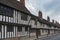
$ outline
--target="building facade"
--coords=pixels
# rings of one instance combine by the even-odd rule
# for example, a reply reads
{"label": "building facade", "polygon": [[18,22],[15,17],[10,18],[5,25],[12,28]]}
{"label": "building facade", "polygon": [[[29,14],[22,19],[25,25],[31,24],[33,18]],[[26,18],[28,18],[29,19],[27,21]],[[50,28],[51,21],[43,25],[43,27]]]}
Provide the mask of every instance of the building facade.
{"label": "building facade", "polygon": [[42,14],[39,10],[39,14],[38,12],[39,16],[36,16],[30,13],[29,11],[25,6],[25,0],[20,0],[20,2],[19,2],[16,0],[0,0],[0,39],[9,38],[19,37],[24,36],[30,36],[28,35],[33,36],[37,36],[37,37],[41,35],[51,34],[57,32],[58,28],[57,27],[59,26],[54,24],[56,23],[50,22],[50,20],[48,16],[47,20],[46,20],[42,18]]}

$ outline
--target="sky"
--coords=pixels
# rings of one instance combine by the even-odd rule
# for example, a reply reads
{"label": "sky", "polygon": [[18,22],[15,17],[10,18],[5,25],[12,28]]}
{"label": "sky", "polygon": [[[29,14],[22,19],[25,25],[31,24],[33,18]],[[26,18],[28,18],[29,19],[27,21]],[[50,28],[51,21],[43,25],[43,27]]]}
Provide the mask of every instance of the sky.
{"label": "sky", "polygon": [[60,0],[26,0],[25,3],[26,1],[26,6],[31,13],[37,16],[38,16],[38,12],[41,11],[42,11],[43,17],[45,19],[47,19],[47,16],[49,16],[52,22],[53,18],[54,20],[59,22],[60,24]]}

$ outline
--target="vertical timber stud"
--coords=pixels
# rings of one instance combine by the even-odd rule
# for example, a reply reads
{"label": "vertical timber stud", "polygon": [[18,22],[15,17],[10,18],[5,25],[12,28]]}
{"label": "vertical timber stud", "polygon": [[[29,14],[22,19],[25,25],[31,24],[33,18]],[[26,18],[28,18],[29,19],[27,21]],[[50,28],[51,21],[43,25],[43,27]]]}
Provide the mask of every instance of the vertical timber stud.
{"label": "vertical timber stud", "polygon": [[[13,31],[11,32],[11,38],[12,38],[12,33]],[[12,27],[12,25],[11,26]],[[11,30],[11,29],[10,29]],[[12,29],[13,30],[13,29]]]}
{"label": "vertical timber stud", "polygon": [[[7,26],[5,24],[5,39],[7,35],[7,29],[6,28]],[[5,23],[6,21],[6,15],[5,17]]]}
{"label": "vertical timber stud", "polygon": [[15,38],[16,36],[16,25],[15,27]]}
{"label": "vertical timber stud", "polygon": [[5,38],[5,24],[3,30],[4,28],[3,32],[4,30],[4,40]]}
{"label": "vertical timber stud", "polygon": [[2,24],[2,40],[4,37],[4,26]]}
{"label": "vertical timber stud", "polygon": [[2,24],[1,26],[1,40],[2,38]]}
{"label": "vertical timber stud", "polygon": [[[4,39],[2,38],[3,36],[3,30],[2,26],[4,25],[1,25],[1,32],[2,36],[1,34],[1,39]],[[3,21],[3,14],[2,16],[2,23]]]}
{"label": "vertical timber stud", "polygon": [[17,36],[17,25],[16,27],[16,38]]}
{"label": "vertical timber stud", "polygon": [[14,27],[14,38],[15,36],[15,25]]}
{"label": "vertical timber stud", "polygon": [[[10,38],[10,34],[7,29],[8,34],[8,38]],[[8,30],[9,20],[9,16],[8,18],[8,23],[7,28]]]}
{"label": "vertical timber stud", "polygon": [[5,38],[7,38],[7,26],[5,24]]}

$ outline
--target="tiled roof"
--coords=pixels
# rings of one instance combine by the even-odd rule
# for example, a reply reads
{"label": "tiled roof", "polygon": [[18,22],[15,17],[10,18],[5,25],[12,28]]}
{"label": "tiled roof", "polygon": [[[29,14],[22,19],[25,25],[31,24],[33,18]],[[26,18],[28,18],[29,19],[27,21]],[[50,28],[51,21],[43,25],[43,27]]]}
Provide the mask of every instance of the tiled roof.
{"label": "tiled roof", "polygon": [[[31,14],[27,8],[19,2],[15,0],[0,0],[0,3],[13,8],[26,13],[30,15],[31,15]],[[39,19],[37,20],[45,24],[57,26],[58,25],[53,24],[55,23],[49,22],[46,20],[42,18],[40,18],[34,15],[32,15],[32,19],[36,20],[35,19],[35,18]]]}
{"label": "tiled roof", "polygon": [[39,16],[32,15],[32,18],[31,19],[36,21],[36,19],[39,19],[37,21],[39,21],[41,23],[46,24],[50,26],[58,27],[59,26],[54,23],[48,21],[42,18],[37,17]]}
{"label": "tiled roof", "polygon": [[15,0],[0,0],[0,3],[8,6],[18,10],[24,12],[28,14],[32,14],[28,11],[30,10],[27,10],[27,8],[19,2]]}

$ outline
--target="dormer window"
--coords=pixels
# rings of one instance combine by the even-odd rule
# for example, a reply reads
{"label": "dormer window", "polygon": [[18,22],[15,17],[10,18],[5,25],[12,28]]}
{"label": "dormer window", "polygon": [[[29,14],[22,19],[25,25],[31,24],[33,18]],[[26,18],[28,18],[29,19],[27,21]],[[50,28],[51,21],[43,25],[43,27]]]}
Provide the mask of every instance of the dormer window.
{"label": "dormer window", "polygon": [[23,20],[27,21],[28,15],[27,14],[23,14],[22,12],[21,16],[21,20]]}

